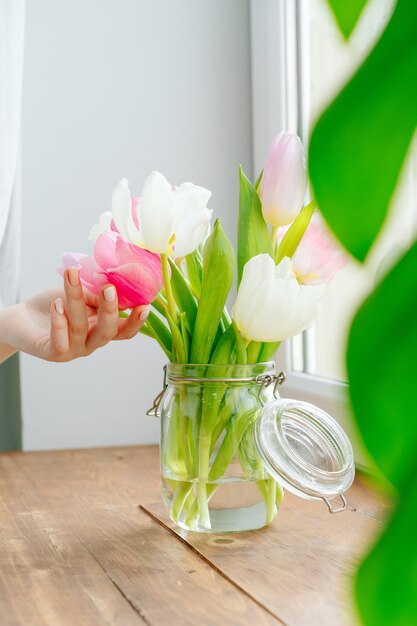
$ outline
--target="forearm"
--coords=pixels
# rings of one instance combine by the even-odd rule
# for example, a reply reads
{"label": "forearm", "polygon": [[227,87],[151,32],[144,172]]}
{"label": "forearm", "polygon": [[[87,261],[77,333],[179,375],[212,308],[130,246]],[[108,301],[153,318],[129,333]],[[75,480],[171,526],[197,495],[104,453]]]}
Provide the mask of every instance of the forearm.
{"label": "forearm", "polygon": [[13,344],[13,334],[12,330],[13,326],[13,320],[16,313],[16,307],[20,305],[14,305],[6,308],[0,311],[0,364],[14,354],[18,350]]}

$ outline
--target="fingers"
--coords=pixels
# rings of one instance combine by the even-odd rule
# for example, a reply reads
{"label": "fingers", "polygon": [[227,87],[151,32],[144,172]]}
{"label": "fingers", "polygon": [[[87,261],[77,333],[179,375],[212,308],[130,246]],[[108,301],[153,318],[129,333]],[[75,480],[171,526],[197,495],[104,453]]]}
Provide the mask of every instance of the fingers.
{"label": "fingers", "polygon": [[89,327],[88,322],[86,305],[82,288],[80,281],[78,269],[75,267],[68,267],[64,273],[64,285],[66,297],[66,312],[68,320],[69,332],[69,339],[72,351],[82,354],[84,350]]}
{"label": "fingers", "polygon": [[135,336],[146,321],[150,311],[149,307],[144,305],[145,306],[140,306],[133,309],[128,319],[119,320],[119,331],[115,338],[115,339],[119,340],[130,339]]}
{"label": "fingers", "polygon": [[62,298],[58,298],[51,304],[51,321],[50,340],[53,353],[64,356],[68,352],[69,347],[68,324],[64,309],[64,304]]}
{"label": "fingers", "polygon": [[117,335],[119,327],[119,315],[117,295],[114,285],[105,285],[101,290],[99,298],[99,302],[97,322],[91,329],[87,337],[86,346],[89,352],[106,344]]}

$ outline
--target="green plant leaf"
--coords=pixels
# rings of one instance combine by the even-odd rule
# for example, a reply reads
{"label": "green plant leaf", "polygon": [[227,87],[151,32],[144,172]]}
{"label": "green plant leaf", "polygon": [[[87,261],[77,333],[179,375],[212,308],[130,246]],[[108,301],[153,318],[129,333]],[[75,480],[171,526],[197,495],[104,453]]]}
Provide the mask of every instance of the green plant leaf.
{"label": "green plant leaf", "polygon": [[210,364],[218,364],[222,365],[229,364],[231,360],[231,356],[235,346],[236,342],[236,338],[234,329],[232,325],[229,326],[223,334],[218,342],[214,351],[211,357]]}
{"label": "green plant leaf", "polygon": [[415,539],[417,512],[417,473],[413,470],[406,489],[403,493],[399,505],[381,539],[374,547],[360,566],[355,583],[355,588],[358,605],[365,624],[369,626],[409,626],[416,624],[417,608],[417,543]]}
{"label": "green plant leaf", "polygon": [[172,352],[172,336],[169,330],[160,318],[152,311],[150,311],[147,319],[147,323],[150,327],[158,341],[164,348],[166,353],[169,354]]}
{"label": "green plant leaf", "polygon": [[417,448],[417,420],[415,414],[415,388],[417,340],[417,244],[416,242],[362,305],[352,324],[348,346],[347,359],[351,399],[364,442],[379,467],[388,479],[400,490],[408,475],[409,467],[415,463]]}
{"label": "green plant leaf", "polygon": [[247,355],[245,343],[242,335],[235,321],[232,321],[232,325],[235,333],[236,342],[237,356],[237,364],[247,364]]}
{"label": "green plant leaf", "polygon": [[255,188],[245,175],[241,166],[239,170],[240,184],[238,234],[238,286],[240,283],[244,266],[249,259],[261,253],[268,253],[273,258],[273,251],[270,233],[263,217],[260,199]]}
{"label": "green plant leaf", "polygon": [[304,207],[289,228],[282,239],[278,247],[276,257],[276,264],[279,264],[284,257],[292,258],[309,224],[313,215],[315,206],[316,204],[314,200]]}
{"label": "green plant leaf", "polygon": [[185,257],[187,272],[192,291],[195,297],[199,300],[201,293],[202,269],[199,263],[197,250]]}
{"label": "green plant leaf", "polygon": [[339,27],[346,40],[350,36],[368,0],[328,0],[328,4],[329,4],[335,17]]}
{"label": "green plant leaf", "polygon": [[383,224],[417,121],[417,3],[413,0],[398,0],[394,13],[381,38],[357,72],[319,119],[311,137],[309,156],[310,174],[318,206],[336,235],[345,246],[358,260],[363,261]]}
{"label": "green plant leaf", "polygon": [[227,297],[233,282],[235,259],[233,247],[220,225],[220,221],[216,220],[213,230],[205,245],[204,252],[203,269],[201,291],[191,348],[190,363],[209,363],[214,341],[223,312]]}
{"label": "green plant leaf", "polygon": [[184,320],[190,333],[192,334],[194,328],[195,320],[197,313],[197,304],[193,296],[190,285],[185,277],[172,259],[169,259],[171,270],[171,285],[174,297],[180,311],[184,312],[186,315]]}
{"label": "green plant leaf", "polygon": [[183,340],[182,334],[176,323],[171,316],[167,310],[167,320],[171,331],[173,348],[172,355],[172,361],[180,363],[187,363],[186,359],[185,348]]}

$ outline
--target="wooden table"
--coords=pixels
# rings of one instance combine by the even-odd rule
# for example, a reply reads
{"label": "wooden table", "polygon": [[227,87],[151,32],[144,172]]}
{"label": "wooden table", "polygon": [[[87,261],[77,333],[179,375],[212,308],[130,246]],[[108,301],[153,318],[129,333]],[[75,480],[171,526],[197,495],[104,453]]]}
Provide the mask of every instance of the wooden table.
{"label": "wooden table", "polygon": [[269,528],[245,534],[221,535],[199,535],[175,529],[167,518],[159,497],[158,452],[155,446],[33,453],[2,453],[0,457],[0,626],[57,626],[134,625],[163,626],[238,625],[337,626],[355,624],[350,595],[350,575],[370,539],[382,529],[387,507],[358,480],[349,493],[349,502],[357,509],[330,516],[323,504],[305,501],[287,493],[277,519]]}

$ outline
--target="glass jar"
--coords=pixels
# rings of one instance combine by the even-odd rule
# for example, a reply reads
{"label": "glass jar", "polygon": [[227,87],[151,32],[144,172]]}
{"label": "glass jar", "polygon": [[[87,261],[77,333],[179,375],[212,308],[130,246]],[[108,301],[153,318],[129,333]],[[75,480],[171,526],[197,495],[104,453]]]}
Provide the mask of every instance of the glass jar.
{"label": "glass jar", "polygon": [[161,469],[163,497],[172,520],[183,528],[201,532],[212,532],[241,531],[261,528],[274,518],[282,499],[282,488],[266,471],[256,450],[253,433],[254,425],[264,402],[273,401],[272,388],[263,389],[261,402],[259,377],[267,373],[274,372],[274,363],[250,365],[188,365],[168,364],[167,369],[167,385],[161,406]]}
{"label": "glass jar", "polygon": [[[275,517],[282,502],[284,486],[300,496],[324,501],[331,513],[343,510],[347,507],[343,495],[354,479],[353,453],[348,439],[338,424],[318,407],[302,402],[280,398],[276,388],[286,377],[281,373],[276,375],[274,362],[246,365],[221,365],[167,364],[165,371],[164,389],[155,401],[153,410],[161,419],[161,470],[163,498],[171,519],[182,528],[193,531],[218,533],[258,529],[270,523]],[[339,495],[342,500],[342,507],[333,507],[332,500]]]}

